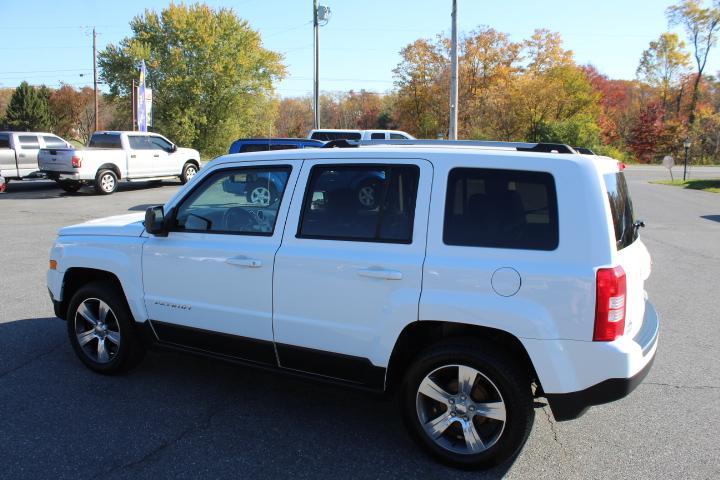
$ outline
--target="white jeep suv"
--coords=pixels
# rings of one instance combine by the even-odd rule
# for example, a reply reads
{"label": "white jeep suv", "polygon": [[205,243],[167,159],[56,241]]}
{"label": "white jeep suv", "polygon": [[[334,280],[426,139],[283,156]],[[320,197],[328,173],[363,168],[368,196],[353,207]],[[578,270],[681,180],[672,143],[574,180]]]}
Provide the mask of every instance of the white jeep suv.
{"label": "white jeep suv", "polygon": [[[648,373],[657,348],[658,318],[643,289],[650,270],[650,257],[640,238],[621,164],[610,158],[576,154],[570,147],[518,144],[440,145],[368,146],[228,155],[214,160],[164,205],[147,210],[144,223],[137,215],[113,217],[64,228],[51,251],[48,284],[57,316],[67,320],[70,341],[83,364],[100,373],[122,372],[138,364],[147,346],[157,345],[379,391],[397,393],[408,429],[423,447],[444,462],[460,467],[488,467],[514,456],[524,444],[533,423],[533,397],[545,397],[557,421],[578,418],[588,407],[625,397]],[[277,195],[254,198],[246,193],[261,183]]]}

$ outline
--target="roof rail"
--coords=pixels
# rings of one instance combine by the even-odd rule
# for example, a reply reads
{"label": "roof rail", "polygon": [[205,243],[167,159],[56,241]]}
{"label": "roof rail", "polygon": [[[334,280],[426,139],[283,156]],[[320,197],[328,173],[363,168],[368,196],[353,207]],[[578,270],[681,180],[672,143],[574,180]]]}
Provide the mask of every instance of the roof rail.
{"label": "roof rail", "polygon": [[513,149],[517,151],[530,152],[573,154],[577,153],[573,148],[565,144],[553,143],[508,142],[496,141],[460,140],[420,140],[416,139],[410,140],[347,140],[346,139],[329,141],[322,148],[356,148],[361,146],[376,145],[397,145],[438,146],[474,146]]}

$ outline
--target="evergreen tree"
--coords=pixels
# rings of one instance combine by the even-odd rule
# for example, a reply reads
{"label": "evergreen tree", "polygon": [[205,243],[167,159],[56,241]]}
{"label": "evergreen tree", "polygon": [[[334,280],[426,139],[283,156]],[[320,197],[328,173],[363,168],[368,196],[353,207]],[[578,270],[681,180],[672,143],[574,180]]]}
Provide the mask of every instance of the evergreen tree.
{"label": "evergreen tree", "polygon": [[6,115],[5,122],[10,129],[17,131],[45,131],[51,129],[51,119],[48,99],[46,94],[31,86],[26,82],[22,82],[15,90],[6,109]]}

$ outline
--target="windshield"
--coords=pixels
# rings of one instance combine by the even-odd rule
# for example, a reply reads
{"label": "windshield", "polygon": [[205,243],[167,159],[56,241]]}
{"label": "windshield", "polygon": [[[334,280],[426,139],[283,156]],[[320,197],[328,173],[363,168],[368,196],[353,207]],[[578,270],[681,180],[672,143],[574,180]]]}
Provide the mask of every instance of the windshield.
{"label": "windshield", "polygon": [[638,236],[634,218],[633,207],[626,181],[624,173],[618,172],[604,175],[605,182],[612,214],[615,234],[616,244],[618,251],[630,245],[636,240]]}

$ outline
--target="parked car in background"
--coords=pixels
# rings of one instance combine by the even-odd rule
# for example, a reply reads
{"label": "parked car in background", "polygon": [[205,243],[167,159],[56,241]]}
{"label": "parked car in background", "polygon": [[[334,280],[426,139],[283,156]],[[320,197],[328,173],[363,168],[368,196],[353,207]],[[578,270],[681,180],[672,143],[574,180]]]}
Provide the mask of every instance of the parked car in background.
{"label": "parked car in background", "polygon": [[239,139],[232,143],[228,153],[245,153],[263,151],[268,151],[292,149],[313,148],[318,148],[323,146],[324,142],[316,140],[296,138],[249,138],[245,139]]}
{"label": "parked car in background", "polygon": [[39,172],[38,155],[41,148],[72,148],[72,144],[61,138],[51,133],[37,132],[13,132],[5,131],[0,133],[0,174],[7,182],[11,180],[21,180]]}
{"label": "parked car in background", "polygon": [[147,132],[100,131],[93,134],[88,144],[88,148],[81,149],[71,148],[49,148],[41,149],[39,155],[40,171],[55,181],[65,190],[71,192],[77,191],[84,185],[93,185],[99,194],[110,194],[116,191],[119,180],[136,181],[159,180],[179,178],[184,184],[197,173],[200,167],[200,156],[197,150],[178,147],[160,134]]}
{"label": "parked car in background", "polygon": [[416,138],[405,132],[393,130],[362,130],[340,129],[316,129],[310,131],[308,138],[322,141],[343,140],[411,140]]}

